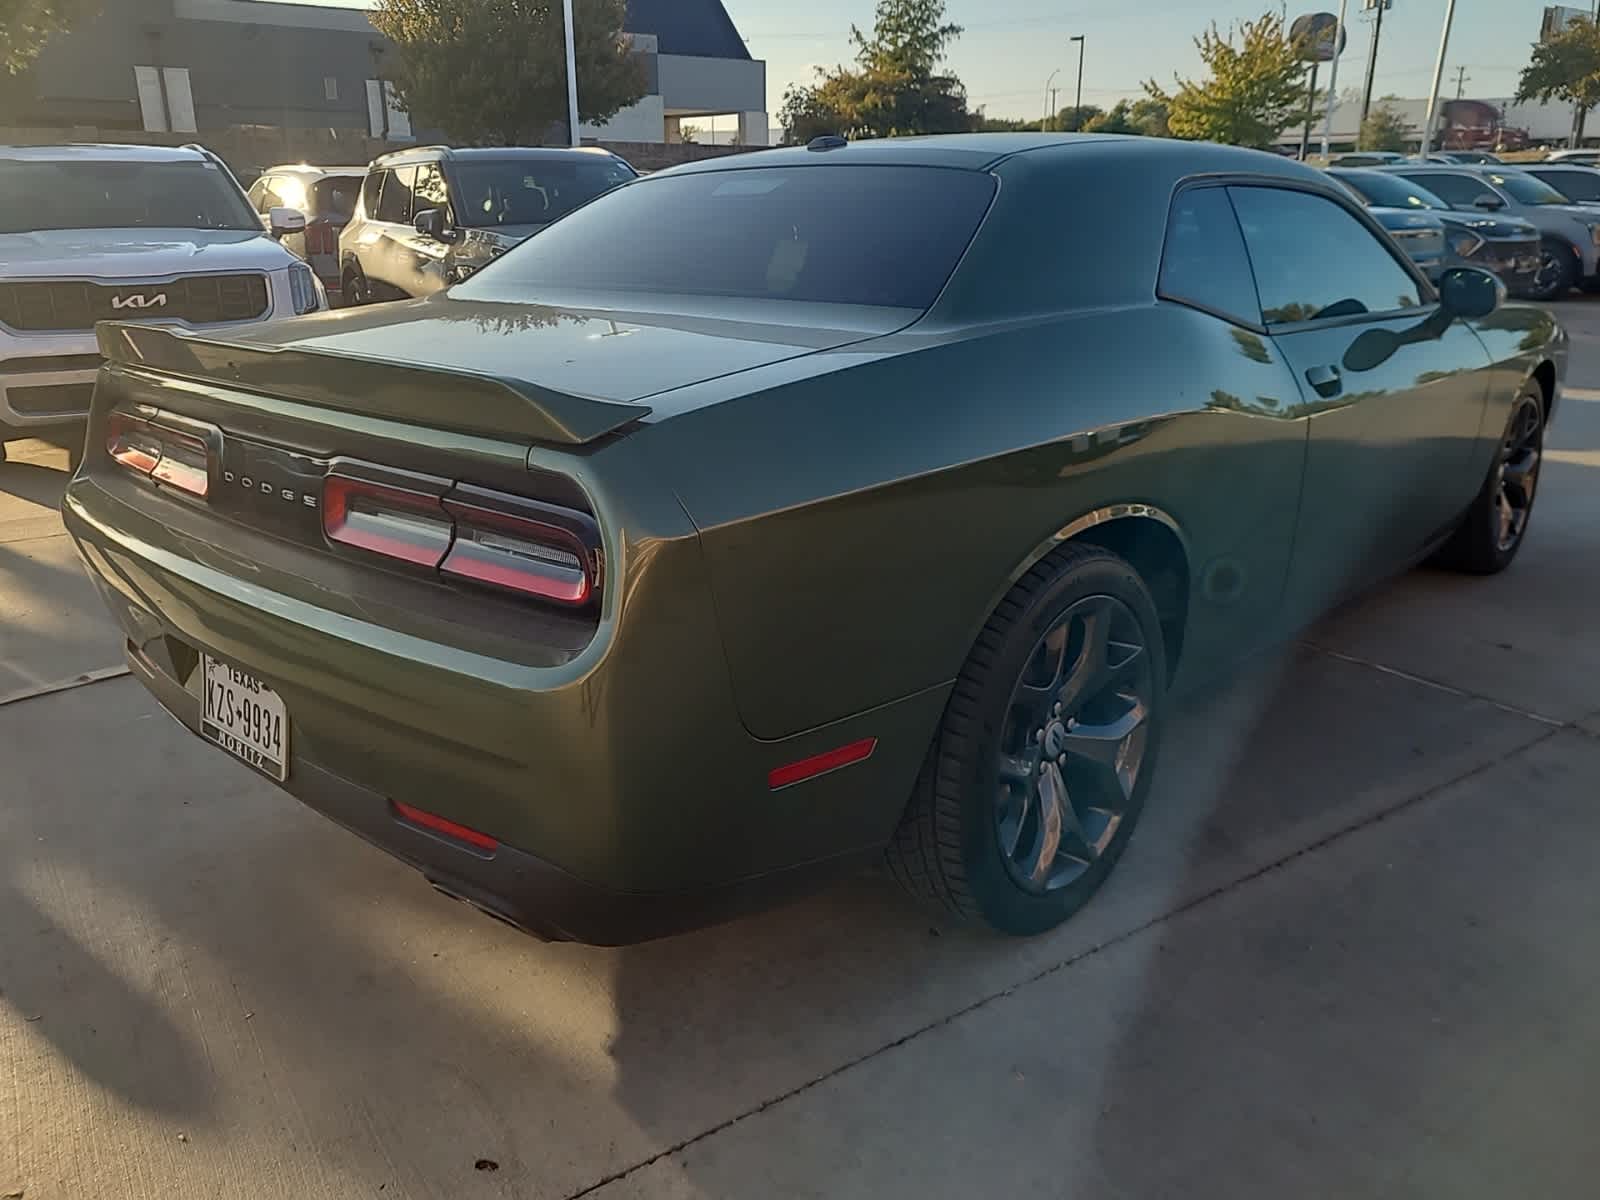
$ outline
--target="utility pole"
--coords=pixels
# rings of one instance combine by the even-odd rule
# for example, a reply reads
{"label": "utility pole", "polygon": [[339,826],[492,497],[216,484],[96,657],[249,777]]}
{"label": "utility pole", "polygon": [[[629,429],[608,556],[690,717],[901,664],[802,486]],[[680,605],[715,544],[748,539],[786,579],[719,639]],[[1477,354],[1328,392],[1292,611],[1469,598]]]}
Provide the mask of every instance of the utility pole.
{"label": "utility pole", "polygon": [[1360,117],[1364,125],[1369,113],[1372,97],[1384,12],[1392,0],[1368,0],[1368,6],[1376,9],[1376,17],[1369,50],[1369,57],[1365,79]]}
{"label": "utility pole", "polygon": [[1344,43],[1348,0],[1341,0],[1334,36],[1335,53],[1331,63],[1328,98],[1325,122],[1321,142],[1321,153],[1325,160],[1329,156],[1332,127],[1334,112],[1337,101],[1337,86],[1340,51]]}
{"label": "utility pole", "polygon": [[576,68],[574,21],[572,0],[563,0],[564,32],[569,118],[569,131],[570,145],[575,148],[581,145]]}
{"label": "utility pole", "polygon": [[1079,132],[1084,124],[1082,110],[1082,92],[1085,39],[1085,35],[1075,35],[1069,39],[1078,43],[1080,52],[1078,66],[1074,120]]}
{"label": "utility pole", "polygon": [[1457,72],[1458,78],[1455,98],[1459,100],[1464,97],[1464,84],[1470,77],[1466,75],[1466,66],[1459,67]]}
{"label": "utility pole", "polygon": [[1420,151],[1424,161],[1431,150],[1441,85],[1456,4],[1456,0],[1447,0],[1446,10],[1436,65],[1434,70],[1426,119],[1422,134]]}
{"label": "utility pole", "polygon": [[1059,88],[1053,87],[1050,90],[1050,102],[1048,116],[1051,117],[1058,111],[1056,105]]}

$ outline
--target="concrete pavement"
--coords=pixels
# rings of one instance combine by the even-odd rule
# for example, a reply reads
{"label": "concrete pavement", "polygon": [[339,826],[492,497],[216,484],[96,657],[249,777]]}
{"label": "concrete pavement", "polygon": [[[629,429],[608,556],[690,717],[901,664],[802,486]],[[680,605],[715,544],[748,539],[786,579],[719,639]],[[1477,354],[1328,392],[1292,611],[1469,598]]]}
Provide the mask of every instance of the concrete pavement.
{"label": "concrete pavement", "polygon": [[[485,1196],[553,1197],[936,1196],[1592,1196],[1600,1155],[1587,1131],[1600,1114],[1593,849],[1600,833],[1600,628],[1589,613],[1600,570],[1600,303],[1563,304],[1579,352],[1529,542],[1511,573],[1482,581],[1419,570],[1335,617],[1174,725],[1146,822],[1109,887],[1078,919],[1048,937],[1018,943],[936,926],[884,881],[866,877],[780,911],[678,939],[616,952],[539,944],[434,895],[412,874],[195,742],[124,678],[0,706],[0,1190],[34,1197]],[[52,556],[48,476],[0,464],[1,693],[118,661],[88,586]]]}

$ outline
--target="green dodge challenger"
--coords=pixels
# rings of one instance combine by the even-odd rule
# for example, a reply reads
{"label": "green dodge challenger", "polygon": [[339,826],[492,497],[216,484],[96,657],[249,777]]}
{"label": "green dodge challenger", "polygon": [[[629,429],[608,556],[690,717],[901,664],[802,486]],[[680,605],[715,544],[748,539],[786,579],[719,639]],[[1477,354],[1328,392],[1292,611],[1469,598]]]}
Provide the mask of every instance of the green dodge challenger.
{"label": "green dodge challenger", "polygon": [[538,935],[610,943],[660,936],[791,894],[816,878],[875,857],[937,906],[1012,934],[1046,930],[1082,906],[1124,853],[1149,791],[1171,696],[1302,625],[1345,596],[1429,556],[1470,573],[1506,568],[1525,537],[1567,356],[1566,335],[1544,311],[1506,304],[1492,275],[1452,270],[1434,287],[1336,182],[1276,156],[1201,144],[1104,136],[971,135],[844,145],[842,139],[694,164],[630,183],[567,216],[461,285],[427,301],[324,314],[237,335],[197,336],[145,323],[106,324],[86,455],[63,503],[68,530],[124,631],[130,668],[188,728],[480,909]]}

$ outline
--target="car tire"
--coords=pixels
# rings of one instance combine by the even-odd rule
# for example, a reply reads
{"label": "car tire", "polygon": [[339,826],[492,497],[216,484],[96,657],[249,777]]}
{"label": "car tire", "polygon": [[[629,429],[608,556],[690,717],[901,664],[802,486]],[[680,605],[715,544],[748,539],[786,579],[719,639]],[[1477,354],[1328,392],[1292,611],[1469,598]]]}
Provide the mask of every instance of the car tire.
{"label": "car tire", "polygon": [[346,272],[342,282],[342,289],[346,305],[353,307],[372,303],[370,285],[359,268],[354,268]]}
{"label": "car tire", "polygon": [[1057,925],[1082,907],[1110,874],[1138,822],[1153,773],[1164,715],[1166,672],[1162,631],[1149,591],[1133,567],[1106,549],[1069,543],[1053,551],[1017,581],[987,622],[961,671],[905,813],[886,854],[888,869],[910,892],[961,919],[978,920],[1005,934],[1033,935]]}
{"label": "car tire", "polygon": [[1581,269],[1575,250],[1559,239],[1546,237],[1541,243],[1539,269],[1527,292],[1528,298],[1540,301],[1558,300],[1568,295],[1580,281]]}
{"label": "car tire", "polygon": [[1510,565],[1523,544],[1536,500],[1542,460],[1546,414],[1543,388],[1531,381],[1517,397],[1487,478],[1460,525],[1435,556],[1435,563],[1448,569],[1482,575],[1498,573]]}

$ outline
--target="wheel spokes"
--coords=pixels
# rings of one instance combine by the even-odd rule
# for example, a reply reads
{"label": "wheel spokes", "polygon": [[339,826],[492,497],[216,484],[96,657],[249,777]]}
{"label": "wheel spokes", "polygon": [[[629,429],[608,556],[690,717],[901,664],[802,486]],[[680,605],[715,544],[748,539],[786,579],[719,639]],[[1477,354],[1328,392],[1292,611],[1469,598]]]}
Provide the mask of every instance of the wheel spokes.
{"label": "wheel spokes", "polygon": [[1147,710],[1142,702],[1134,701],[1122,715],[1114,720],[1098,724],[1076,723],[1066,733],[1063,743],[1066,753],[1077,758],[1101,783],[1113,788],[1116,796],[1125,802],[1131,791],[1132,780],[1123,769],[1123,748],[1145,722]]}
{"label": "wheel spokes", "polygon": [[1519,450],[1514,450],[1505,465],[1502,478],[1504,487],[1510,492],[1516,492],[1515,496],[1509,497],[1513,503],[1526,507],[1531,500],[1536,483],[1540,460],[1539,451],[1524,446]]}
{"label": "wheel spokes", "polygon": [[1042,888],[1047,884],[1061,841],[1064,813],[1071,808],[1064,781],[1054,762],[1045,764],[1041,772],[1038,788],[1040,824],[1040,839],[1037,853],[1027,871],[1030,881],[1037,887]]}

